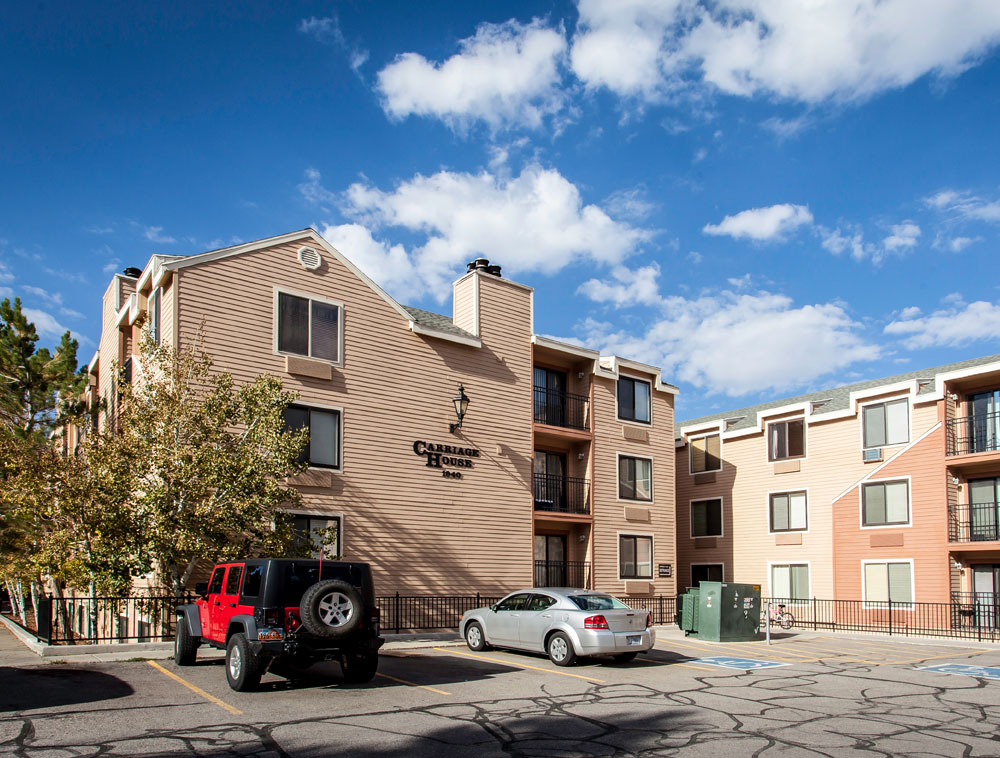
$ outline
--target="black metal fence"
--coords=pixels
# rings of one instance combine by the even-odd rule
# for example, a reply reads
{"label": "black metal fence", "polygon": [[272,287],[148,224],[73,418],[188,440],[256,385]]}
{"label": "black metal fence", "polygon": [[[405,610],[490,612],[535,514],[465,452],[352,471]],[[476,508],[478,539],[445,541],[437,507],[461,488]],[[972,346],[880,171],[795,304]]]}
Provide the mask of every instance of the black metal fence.
{"label": "black metal fence", "polygon": [[585,478],[536,473],[533,476],[534,500],[534,509],[538,511],[545,511],[580,514],[586,514],[590,513],[589,494],[589,480]]}
{"label": "black metal fence", "polygon": [[534,560],[534,587],[561,587],[584,588],[589,584],[590,563],[581,561],[566,561]]}
{"label": "black metal fence", "polygon": [[946,455],[963,455],[1000,450],[1000,413],[985,414],[968,416],[952,419],[947,422],[946,449]]}
{"label": "black metal fence", "polygon": [[948,510],[949,516],[949,542],[957,542],[1000,541],[1000,530],[997,525],[1000,521],[1000,504],[992,502],[990,503],[956,504],[949,504]]}
{"label": "black metal fence", "polygon": [[476,594],[472,595],[447,596],[403,595],[376,596],[376,603],[380,611],[380,622],[382,631],[396,633],[405,630],[457,629],[462,616],[466,611],[494,604],[500,600],[502,596]]}
{"label": "black metal fence", "polygon": [[589,397],[536,386],[534,386],[534,422],[554,426],[588,430],[588,417]]}

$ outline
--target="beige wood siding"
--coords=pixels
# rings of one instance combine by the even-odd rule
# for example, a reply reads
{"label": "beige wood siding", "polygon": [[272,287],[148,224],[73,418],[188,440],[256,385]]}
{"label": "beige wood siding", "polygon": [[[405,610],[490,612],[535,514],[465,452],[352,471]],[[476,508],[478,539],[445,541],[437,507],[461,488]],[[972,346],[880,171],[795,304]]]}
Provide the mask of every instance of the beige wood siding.
{"label": "beige wood siding", "polygon": [[473,334],[477,334],[477,328],[479,315],[476,295],[480,275],[472,274],[464,277],[456,282],[453,288],[453,321],[455,325]]}
{"label": "beige wood siding", "polygon": [[[318,271],[307,271],[296,261],[296,243],[187,267],[180,276],[178,321],[181,342],[191,344],[204,320],[205,347],[218,368],[245,382],[262,373],[275,374],[304,401],[343,408],[343,474],[334,474],[331,487],[303,488],[304,507],[312,511],[344,514],[344,557],[373,563],[378,592],[500,592],[532,583],[530,290],[496,277],[479,274],[482,350],[413,334],[407,327],[407,319],[328,253]],[[274,285],[345,304],[343,368],[334,367],[331,380],[285,374],[285,358],[274,353]],[[477,447],[482,455],[459,481],[445,478],[412,451],[415,440]],[[449,435],[448,424],[455,420],[451,399],[462,382],[471,401],[461,433]]]}

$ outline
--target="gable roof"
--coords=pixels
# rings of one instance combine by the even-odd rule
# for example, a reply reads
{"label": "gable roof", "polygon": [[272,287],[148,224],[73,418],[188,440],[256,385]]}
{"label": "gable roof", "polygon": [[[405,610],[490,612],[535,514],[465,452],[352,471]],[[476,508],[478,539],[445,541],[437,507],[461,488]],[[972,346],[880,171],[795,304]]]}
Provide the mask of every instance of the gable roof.
{"label": "gable roof", "polygon": [[724,431],[731,432],[758,428],[758,416],[768,410],[796,405],[821,404],[822,414],[851,410],[851,396],[857,393],[907,382],[917,381],[917,397],[934,398],[939,392],[936,379],[939,375],[1000,362],[1000,355],[991,355],[900,374],[884,378],[859,382],[792,397],[779,399],[760,404],[677,422],[676,427],[678,433],[685,427],[701,426],[714,421],[730,421]]}

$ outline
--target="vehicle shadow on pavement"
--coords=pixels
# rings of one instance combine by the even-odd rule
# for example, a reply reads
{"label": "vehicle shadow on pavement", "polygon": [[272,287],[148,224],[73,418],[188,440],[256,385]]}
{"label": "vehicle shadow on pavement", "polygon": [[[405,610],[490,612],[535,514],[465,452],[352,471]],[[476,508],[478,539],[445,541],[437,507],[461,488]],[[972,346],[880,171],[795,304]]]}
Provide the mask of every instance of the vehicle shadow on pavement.
{"label": "vehicle shadow on pavement", "polygon": [[128,697],[134,693],[133,687],[117,677],[100,671],[79,668],[35,667],[25,668],[0,667],[0,712],[25,711],[94,702]]}

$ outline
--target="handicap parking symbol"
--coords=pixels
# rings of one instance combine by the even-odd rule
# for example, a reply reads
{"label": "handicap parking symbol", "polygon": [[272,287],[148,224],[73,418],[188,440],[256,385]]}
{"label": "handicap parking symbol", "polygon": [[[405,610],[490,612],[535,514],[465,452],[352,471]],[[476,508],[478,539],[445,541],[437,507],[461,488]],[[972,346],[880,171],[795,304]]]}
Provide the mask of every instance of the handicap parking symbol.
{"label": "handicap parking symbol", "polygon": [[937,673],[969,676],[980,678],[1000,680],[1000,667],[991,667],[963,664],[944,664],[918,668],[918,670],[929,671]]}
{"label": "handicap parking symbol", "polygon": [[701,663],[716,666],[746,670],[751,670],[768,668],[789,665],[788,663],[741,658],[725,656],[714,656],[694,660],[693,663]]}

